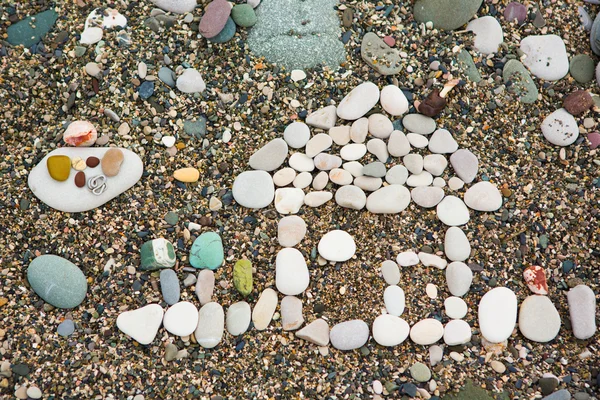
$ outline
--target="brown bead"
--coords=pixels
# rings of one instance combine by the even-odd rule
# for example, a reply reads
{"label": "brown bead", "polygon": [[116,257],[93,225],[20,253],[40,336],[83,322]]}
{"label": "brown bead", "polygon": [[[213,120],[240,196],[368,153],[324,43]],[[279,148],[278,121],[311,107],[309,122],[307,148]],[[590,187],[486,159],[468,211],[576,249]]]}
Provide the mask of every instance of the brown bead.
{"label": "brown bead", "polygon": [[577,90],[567,96],[564,100],[563,106],[570,114],[574,115],[578,115],[583,113],[591,108],[594,104],[593,98],[587,91],[583,90]]}
{"label": "brown bead", "polygon": [[75,176],[75,178],[74,180],[77,187],[81,188],[85,186],[86,180],[85,174],[83,171],[79,171]]}
{"label": "brown bead", "polygon": [[91,168],[94,168],[99,165],[100,161],[99,158],[93,156],[86,158],[86,165]]}
{"label": "brown bead", "polygon": [[445,107],[447,103],[445,98],[442,98],[439,94],[439,89],[434,89],[425,99],[419,106],[419,112],[424,115],[431,117],[433,117],[440,113]]}

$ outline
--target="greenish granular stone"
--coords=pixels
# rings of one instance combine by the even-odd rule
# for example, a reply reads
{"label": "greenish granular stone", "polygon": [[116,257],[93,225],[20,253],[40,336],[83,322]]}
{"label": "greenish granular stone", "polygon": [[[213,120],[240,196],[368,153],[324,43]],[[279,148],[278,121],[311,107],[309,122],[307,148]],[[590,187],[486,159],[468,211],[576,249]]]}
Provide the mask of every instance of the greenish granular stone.
{"label": "greenish granular stone", "polygon": [[222,264],[224,257],[224,253],[222,241],[219,235],[214,232],[205,232],[198,237],[194,242],[190,251],[190,263],[193,267],[202,269],[206,268],[214,270]]}
{"label": "greenish granular stone", "polygon": [[165,215],[165,221],[170,225],[175,225],[178,223],[179,219],[178,213],[171,211]]}
{"label": "greenish granular stone", "polygon": [[232,39],[236,32],[236,24],[230,16],[221,32],[214,37],[207,39],[211,42],[216,43],[224,43]]}
{"label": "greenish granular stone", "polygon": [[580,83],[587,83],[591,81],[594,77],[595,65],[594,60],[588,55],[584,54],[580,54],[573,57],[570,61],[570,73],[575,80]]}
{"label": "greenish granular stone", "polygon": [[410,371],[412,378],[419,382],[426,382],[430,380],[431,378],[431,372],[425,364],[418,362],[416,363],[410,367]]}
{"label": "greenish granular stone", "polygon": [[234,285],[238,292],[244,296],[248,296],[251,292],[253,288],[252,265],[250,261],[245,259],[243,259],[236,262],[234,266],[233,275],[233,279]]}
{"label": "greenish granular stone", "polygon": [[85,298],[87,291],[87,281],[82,271],[73,263],[61,257],[54,255],[43,255],[34,259],[30,264],[27,270],[27,278],[32,289],[45,301],[55,307],[67,309],[77,307]]}
{"label": "greenish granular stone", "polygon": [[263,0],[256,10],[257,22],[249,33],[248,38],[249,49],[258,56],[264,56],[269,62],[276,63],[289,69],[306,69],[321,64],[336,68],[346,60],[346,52],[343,43],[338,39],[341,35],[341,25],[338,14],[334,8],[337,4],[337,0]]}
{"label": "greenish granular stone", "polygon": [[233,7],[231,13],[231,17],[235,23],[239,26],[244,27],[251,27],[256,24],[257,20],[256,14],[253,8],[248,4],[238,4]]}
{"label": "greenish granular stone", "polygon": [[175,265],[176,259],[175,251],[173,246],[170,242],[163,238],[159,238],[147,242],[143,244],[140,250],[141,258],[140,270],[153,270],[173,267]]}
{"label": "greenish granular stone", "polygon": [[508,400],[508,397],[506,393],[502,393],[498,395],[494,396],[482,388],[474,385],[471,381],[467,381],[467,382],[461,389],[459,393],[455,394],[449,394],[443,397],[442,396],[442,400],[494,400],[495,397],[498,400]]}
{"label": "greenish granular stone", "polygon": [[27,48],[28,48],[37,43],[52,29],[59,15],[53,10],[47,10],[40,13],[26,18],[12,25],[7,28],[7,41],[12,45],[22,45]]}
{"label": "greenish granular stone", "polygon": [[510,81],[512,85],[508,86],[508,91],[519,96],[519,101],[523,103],[534,103],[538,97],[538,89],[526,68],[518,60],[509,60],[505,65],[503,71],[503,79],[505,84]]}
{"label": "greenish granular stone", "polygon": [[477,83],[481,81],[481,76],[469,52],[463,49],[462,51],[458,53],[456,57],[459,67],[471,82]]}
{"label": "greenish granular stone", "polygon": [[417,22],[426,22],[431,21],[435,29],[444,30],[454,30],[464,25],[474,16],[484,0],[455,0],[451,1],[445,0],[418,0],[414,6],[414,17]]}
{"label": "greenish granular stone", "polygon": [[198,138],[202,138],[206,135],[207,129],[207,119],[203,116],[199,116],[196,121],[186,120],[183,127],[185,133],[191,136]]}

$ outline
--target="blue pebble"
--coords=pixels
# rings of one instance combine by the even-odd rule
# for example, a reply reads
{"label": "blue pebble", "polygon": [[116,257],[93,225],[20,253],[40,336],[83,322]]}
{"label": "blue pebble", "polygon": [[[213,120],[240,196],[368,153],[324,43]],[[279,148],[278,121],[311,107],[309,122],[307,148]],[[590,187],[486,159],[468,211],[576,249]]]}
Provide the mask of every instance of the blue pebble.
{"label": "blue pebble", "polygon": [[74,333],[75,327],[74,322],[71,320],[66,319],[57,327],[57,333],[63,337],[67,337]]}
{"label": "blue pebble", "polygon": [[146,100],[151,97],[154,93],[154,82],[152,81],[145,81],[139,86],[138,90],[140,97],[144,100]]}

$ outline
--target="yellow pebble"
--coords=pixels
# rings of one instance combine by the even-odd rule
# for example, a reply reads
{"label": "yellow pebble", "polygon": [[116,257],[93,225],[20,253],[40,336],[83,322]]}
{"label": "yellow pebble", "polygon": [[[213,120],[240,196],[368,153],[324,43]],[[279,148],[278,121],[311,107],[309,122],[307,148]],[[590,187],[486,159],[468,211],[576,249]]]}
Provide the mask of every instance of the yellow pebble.
{"label": "yellow pebble", "polygon": [[195,168],[183,168],[176,170],[173,175],[175,179],[181,182],[194,182],[198,181],[199,177],[199,171]]}
{"label": "yellow pebble", "polygon": [[181,150],[185,148],[185,144],[183,142],[179,142],[176,144],[176,148],[179,150]]}
{"label": "yellow pebble", "polygon": [[86,162],[80,157],[76,157],[71,160],[71,164],[74,169],[78,171],[82,171],[86,169]]}
{"label": "yellow pebble", "polygon": [[48,158],[47,161],[47,168],[49,173],[52,178],[58,181],[64,181],[68,179],[70,173],[71,165],[71,161],[69,157],[64,155],[56,155]]}

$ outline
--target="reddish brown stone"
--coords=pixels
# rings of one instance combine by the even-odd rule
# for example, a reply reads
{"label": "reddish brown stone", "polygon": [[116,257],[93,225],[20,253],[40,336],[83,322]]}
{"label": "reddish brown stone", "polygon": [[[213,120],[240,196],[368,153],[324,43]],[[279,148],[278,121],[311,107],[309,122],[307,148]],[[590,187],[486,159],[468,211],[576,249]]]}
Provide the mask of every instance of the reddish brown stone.
{"label": "reddish brown stone", "polygon": [[445,107],[447,103],[445,98],[441,97],[438,90],[434,89],[425,99],[419,106],[418,111],[422,114],[431,117],[433,117],[440,113]]}
{"label": "reddish brown stone", "polygon": [[530,266],[523,271],[523,276],[526,283],[529,288],[534,294],[547,295],[548,293],[548,289],[545,272],[543,268],[539,266]]}
{"label": "reddish brown stone", "polygon": [[568,95],[564,100],[563,106],[570,114],[574,115],[578,115],[583,113],[591,108],[594,104],[592,96],[586,91],[582,90],[578,90]]}
{"label": "reddish brown stone", "polygon": [[199,25],[199,30],[203,37],[210,38],[217,36],[224,28],[230,15],[232,7],[230,5],[226,0],[213,0],[206,8]]}
{"label": "reddish brown stone", "polygon": [[75,176],[74,180],[77,187],[81,188],[85,186],[86,180],[85,174],[83,171],[79,171]]}
{"label": "reddish brown stone", "polygon": [[100,161],[97,157],[91,156],[86,159],[86,165],[91,168],[95,168],[100,162]]}

